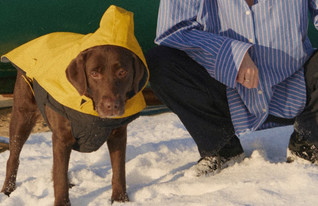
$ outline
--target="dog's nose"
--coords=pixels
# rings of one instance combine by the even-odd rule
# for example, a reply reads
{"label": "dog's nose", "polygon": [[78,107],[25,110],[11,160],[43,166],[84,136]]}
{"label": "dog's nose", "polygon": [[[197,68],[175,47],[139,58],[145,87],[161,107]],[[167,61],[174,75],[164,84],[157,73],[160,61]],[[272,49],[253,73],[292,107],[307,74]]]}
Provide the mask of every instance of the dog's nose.
{"label": "dog's nose", "polygon": [[121,115],[120,103],[121,102],[117,99],[111,97],[105,96],[102,99],[101,103],[100,101],[100,106],[98,106],[98,112],[100,116],[109,116],[109,117],[113,116],[117,116]]}
{"label": "dog's nose", "polygon": [[119,101],[109,97],[103,97],[102,103],[105,109],[110,110],[117,110],[119,107]]}

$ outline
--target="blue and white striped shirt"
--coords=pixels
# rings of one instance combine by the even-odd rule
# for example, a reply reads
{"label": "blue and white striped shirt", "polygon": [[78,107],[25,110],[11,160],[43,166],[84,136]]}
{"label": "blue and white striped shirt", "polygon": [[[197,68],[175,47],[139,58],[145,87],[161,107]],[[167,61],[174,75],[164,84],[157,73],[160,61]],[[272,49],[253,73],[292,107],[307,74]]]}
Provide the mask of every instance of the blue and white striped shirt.
{"label": "blue and white striped shirt", "polygon": [[[254,0],[254,5],[250,8],[244,0],[161,0],[158,19],[156,43],[185,51],[188,55],[204,67],[212,77],[227,86],[227,94],[233,125],[238,136],[250,131],[277,126],[273,124],[263,124],[269,114],[283,118],[293,118],[303,110],[306,102],[306,93],[303,66],[314,50],[307,36],[308,18],[309,11],[316,28],[318,29],[318,0]],[[258,88],[248,89],[236,82],[239,67],[246,52],[248,52],[259,70],[259,81]]]}

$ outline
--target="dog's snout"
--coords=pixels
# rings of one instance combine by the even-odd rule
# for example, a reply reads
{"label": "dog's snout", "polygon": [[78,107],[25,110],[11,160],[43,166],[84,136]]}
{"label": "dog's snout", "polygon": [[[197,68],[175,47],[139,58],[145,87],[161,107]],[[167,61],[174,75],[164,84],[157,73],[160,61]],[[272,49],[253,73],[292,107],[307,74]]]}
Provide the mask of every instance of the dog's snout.
{"label": "dog's snout", "polygon": [[114,98],[107,96],[103,96],[99,104],[97,106],[97,111],[100,117],[104,118],[106,117],[110,117],[119,116],[123,114],[124,110],[122,107],[122,105],[119,98]]}
{"label": "dog's snout", "polygon": [[104,98],[103,96],[102,103],[105,109],[106,108],[108,110],[117,110],[119,107],[119,101],[117,100],[111,99],[113,98],[107,97],[105,96]]}

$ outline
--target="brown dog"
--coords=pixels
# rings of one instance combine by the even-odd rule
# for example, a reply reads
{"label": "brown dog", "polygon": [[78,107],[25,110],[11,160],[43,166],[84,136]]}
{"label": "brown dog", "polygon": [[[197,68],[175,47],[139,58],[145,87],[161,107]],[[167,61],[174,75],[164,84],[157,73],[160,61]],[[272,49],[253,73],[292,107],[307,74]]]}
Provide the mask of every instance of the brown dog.
{"label": "brown dog", "polygon": [[[91,98],[100,118],[107,119],[122,115],[125,110],[125,103],[131,94],[138,91],[139,83],[143,77],[145,69],[144,65],[138,57],[130,51],[121,47],[108,45],[90,48],[80,53],[69,65],[66,71],[67,78],[79,93]],[[14,102],[10,127],[10,154],[7,164],[6,178],[2,190],[2,192],[9,196],[16,186],[16,179],[18,168],[20,152],[30,133],[32,128],[40,114],[38,106],[40,100],[35,90],[35,97],[26,81],[22,72],[18,70],[17,79],[14,90]],[[70,205],[69,198],[69,192],[68,167],[71,151],[78,140],[72,134],[71,121],[53,107],[46,103],[43,111],[48,124],[52,131],[53,151],[53,174],[55,201],[55,205]],[[125,170],[125,159],[127,132],[127,122],[121,126],[112,130],[107,140],[113,172],[112,183],[112,201],[128,201],[128,197],[126,193]]]}

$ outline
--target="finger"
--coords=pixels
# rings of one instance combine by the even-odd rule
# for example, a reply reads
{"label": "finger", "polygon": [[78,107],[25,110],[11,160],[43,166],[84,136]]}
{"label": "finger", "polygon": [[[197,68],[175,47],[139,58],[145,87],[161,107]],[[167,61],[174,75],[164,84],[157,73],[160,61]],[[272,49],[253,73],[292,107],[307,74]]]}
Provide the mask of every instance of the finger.
{"label": "finger", "polygon": [[252,84],[252,88],[257,88],[259,79],[258,71],[256,68],[254,71],[254,75]]}
{"label": "finger", "polygon": [[252,84],[250,80],[246,80],[243,82],[243,86],[244,86],[249,89],[252,88]]}
{"label": "finger", "polygon": [[244,75],[244,80],[248,82],[252,80],[254,73],[253,69],[251,68],[247,68]]}
{"label": "finger", "polygon": [[237,82],[243,84],[244,80],[244,73],[242,74],[243,73],[239,71],[237,78]]}
{"label": "finger", "polygon": [[259,75],[255,76],[253,81],[252,88],[257,88],[258,87],[258,83],[259,79],[258,76]]}
{"label": "finger", "polygon": [[244,76],[243,86],[248,87],[246,88],[251,88],[251,85],[252,87],[254,81],[253,78],[253,71],[251,69],[247,69]]}

